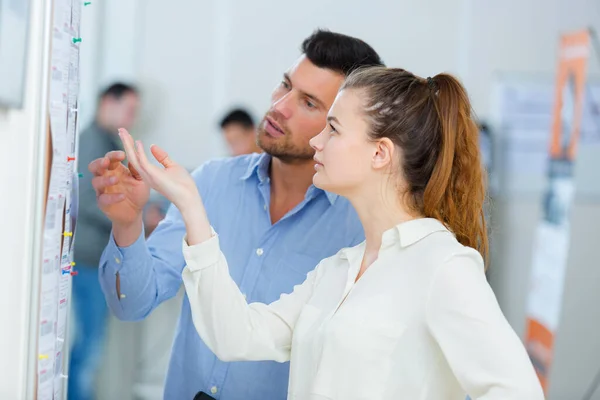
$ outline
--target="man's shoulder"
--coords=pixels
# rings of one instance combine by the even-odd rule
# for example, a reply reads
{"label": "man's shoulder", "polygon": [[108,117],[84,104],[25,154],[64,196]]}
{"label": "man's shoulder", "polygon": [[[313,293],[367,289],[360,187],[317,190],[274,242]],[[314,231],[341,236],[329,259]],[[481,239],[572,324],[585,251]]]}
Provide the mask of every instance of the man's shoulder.
{"label": "man's shoulder", "polygon": [[96,128],[92,125],[84,129],[79,136],[78,140],[79,144],[79,152],[81,156],[89,155],[91,157],[99,157],[105,154],[105,153],[114,149],[111,141]]}
{"label": "man's shoulder", "polygon": [[206,168],[247,168],[258,163],[258,162],[263,154],[253,153],[249,154],[231,157],[223,157],[213,158],[205,162],[201,167],[206,166]]}
{"label": "man's shoulder", "polygon": [[[91,138],[96,138],[101,137],[99,138],[106,136],[107,132],[107,131],[100,128],[97,123],[92,123],[80,131],[80,137]],[[115,138],[117,135],[115,131],[115,133]]]}
{"label": "man's shoulder", "polygon": [[82,129],[80,134],[79,135],[79,139],[80,143],[83,143],[93,141],[97,141],[98,137],[97,133],[96,135],[96,130],[93,125],[89,126],[84,129]]}
{"label": "man's shoulder", "polygon": [[227,179],[231,179],[237,177],[241,178],[248,173],[251,169],[257,165],[261,157],[261,154],[254,153],[252,154],[244,155],[233,157],[223,157],[210,159],[195,169],[193,173],[196,179],[201,179],[202,176],[209,176],[214,178],[219,177],[227,177]]}

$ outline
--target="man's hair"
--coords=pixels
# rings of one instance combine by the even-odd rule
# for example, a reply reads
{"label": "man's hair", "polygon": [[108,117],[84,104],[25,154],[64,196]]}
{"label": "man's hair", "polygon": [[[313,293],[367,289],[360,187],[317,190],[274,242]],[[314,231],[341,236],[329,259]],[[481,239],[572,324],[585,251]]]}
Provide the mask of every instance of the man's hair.
{"label": "man's hair", "polygon": [[304,40],[301,47],[302,52],[316,67],[329,69],[347,76],[356,69],[369,66],[385,66],[377,53],[370,45],[359,39],[350,36],[321,29],[317,29],[313,34]]}
{"label": "man's hair", "polygon": [[119,82],[112,84],[106,88],[101,92],[100,97],[102,99],[106,97],[111,97],[119,99],[128,93],[131,93],[137,95],[138,91],[136,87],[132,85]]}
{"label": "man's hair", "polygon": [[222,119],[220,123],[220,126],[222,129],[231,124],[240,124],[243,128],[250,129],[254,128],[254,122],[252,117],[249,112],[243,109],[237,108],[239,109],[234,109],[227,113]]}

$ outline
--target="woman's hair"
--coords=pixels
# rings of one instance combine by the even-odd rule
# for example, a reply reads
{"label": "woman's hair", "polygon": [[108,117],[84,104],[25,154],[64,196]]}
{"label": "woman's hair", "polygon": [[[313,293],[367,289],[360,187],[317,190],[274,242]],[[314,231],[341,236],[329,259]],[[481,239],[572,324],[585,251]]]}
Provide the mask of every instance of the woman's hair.
{"label": "woman's hair", "polygon": [[477,125],[473,119],[471,106],[465,89],[452,75],[439,74],[432,78],[423,79],[401,69],[380,67],[371,67],[355,71],[347,79],[341,89],[359,89],[366,95],[362,109],[370,124],[369,136],[373,139],[388,138],[401,150],[402,163],[401,168],[406,184],[405,201],[412,211],[440,220],[453,232],[460,243],[477,249],[487,261],[488,241],[483,208],[486,194],[484,173],[478,144],[479,136]]}

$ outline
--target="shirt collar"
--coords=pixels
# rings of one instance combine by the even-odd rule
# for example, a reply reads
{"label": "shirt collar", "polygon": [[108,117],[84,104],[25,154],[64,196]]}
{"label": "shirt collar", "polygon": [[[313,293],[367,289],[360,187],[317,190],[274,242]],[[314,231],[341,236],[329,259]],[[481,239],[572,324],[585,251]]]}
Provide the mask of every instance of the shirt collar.
{"label": "shirt collar", "polygon": [[[383,242],[388,241],[399,241],[401,247],[407,247],[423,239],[431,234],[436,232],[449,231],[447,227],[440,221],[434,218],[420,218],[401,223],[394,228],[388,231],[384,234]],[[386,238],[386,233],[389,235],[387,235],[390,239]]]}
{"label": "shirt collar", "polygon": [[[404,248],[416,243],[433,233],[438,232],[449,231],[447,227],[437,219],[431,218],[420,218],[401,223],[383,233],[382,240],[382,248],[390,245],[397,244]],[[351,248],[342,249],[341,256],[351,262],[360,262],[357,257],[363,257],[365,242]]]}
{"label": "shirt collar", "polygon": [[[256,175],[261,183],[269,182],[269,168],[272,157],[266,153],[262,153],[252,160],[243,176],[239,179],[243,180],[247,180],[254,175]],[[315,197],[322,192],[326,195],[331,205],[333,205],[339,196],[333,193],[327,192],[317,188],[312,184],[307,191],[306,198]]]}
{"label": "shirt collar", "polygon": [[261,153],[258,157],[253,157],[251,162],[248,167],[245,173],[241,176],[240,180],[248,180],[252,176],[256,174],[258,178],[261,183],[265,182],[269,178],[268,173],[271,157],[271,156],[265,153]]}

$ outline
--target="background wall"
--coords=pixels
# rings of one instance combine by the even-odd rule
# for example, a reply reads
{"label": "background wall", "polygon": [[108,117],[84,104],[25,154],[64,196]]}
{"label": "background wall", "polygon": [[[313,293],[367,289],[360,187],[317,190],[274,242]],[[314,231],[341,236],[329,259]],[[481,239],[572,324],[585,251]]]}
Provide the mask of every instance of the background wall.
{"label": "background wall", "polygon": [[[96,93],[114,79],[125,79],[141,85],[144,96],[144,110],[135,134],[165,146],[174,159],[191,168],[214,156],[223,155],[225,150],[216,125],[219,117],[230,105],[239,104],[247,106],[259,117],[267,109],[271,90],[279,81],[283,72],[299,56],[299,44],[316,26],[359,36],[374,46],[388,65],[403,67],[423,76],[445,71],[457,73],[468,88],[476,113],[483,118],[491,117],[493,83],[504,73],[522,73],[553,77],[556,66],[559,33],[593,26],[600,31],[600,3],[596,0],[512,0],[496,1],[454,0],[408,1],[308,0],[300,2],[222,0],[214,1],[106,0],[85,8],[82,59],[82,117],[92,119]],[[599,264],[593,250],[597,242],[600,219],[600,198],[589,197],[576,199],[573,217],[574,242],[566,283],[562,324],[557,336],[556,358],[551,381],[550,399],[578,399],[600,366],[600,342],[597,338],[599,294],[594,293],[592,282],[598,282]],[[493,263],[490,279],[506,316],[519,334],[523,334],[533,235],[539,219],[539,193],[504,195],[500,192],[493,205]],[[140,324],[113,323],[103,383],[121,377],[119,389],[131,387],[140,396],[161,398],[162,382],[180,303],[179,298],[160,307],[147,321]],[[583,149],[579,169],[600,170],[599,149]],[[590,75],[600,72],[597,60],[591,60]],[[123,363],[131,368],[119,377],[115,373]],[[103,393],[111,390],[101,384]]]}

